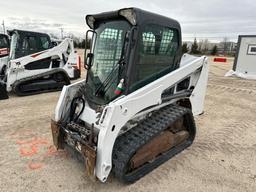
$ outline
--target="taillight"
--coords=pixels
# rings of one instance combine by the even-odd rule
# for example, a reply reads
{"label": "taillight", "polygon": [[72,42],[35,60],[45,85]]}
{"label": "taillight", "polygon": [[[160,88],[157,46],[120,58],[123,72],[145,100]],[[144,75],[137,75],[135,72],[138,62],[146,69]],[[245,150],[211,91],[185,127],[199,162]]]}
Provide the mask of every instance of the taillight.
{"label": "taillight", "polygon": [[78,55],[76,68],[80,70],[81,68],[81,57]]}

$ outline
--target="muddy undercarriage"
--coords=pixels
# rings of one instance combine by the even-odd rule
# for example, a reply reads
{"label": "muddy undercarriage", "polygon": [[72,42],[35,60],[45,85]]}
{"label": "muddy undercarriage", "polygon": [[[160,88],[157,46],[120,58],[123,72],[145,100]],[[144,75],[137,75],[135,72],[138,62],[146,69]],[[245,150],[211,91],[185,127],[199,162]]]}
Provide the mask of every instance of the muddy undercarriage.
{"label": "muddy undercarriage", "polygon": [[[175,105],[169,105],[151,113],[148,117],[137,123],[137,125],[128,131],[119,136],[116,141],[113,150],[113,172],[119,179],[125,182],[133,182],[163,163],[179,152],[188,147],[193,141],[195,134],[195,126],[192,113],[191,113],[190,109]],[[69,123],[64,126],[52,120],[52,133],[55,146],[59,149],[63,149],[67,146],[72,148],[80,153],[84,162],[87,175],[93,178],[95,177],[95,168],[97,157],[97,134],[96,134],[93,126],[83,126],[73,122]]]}

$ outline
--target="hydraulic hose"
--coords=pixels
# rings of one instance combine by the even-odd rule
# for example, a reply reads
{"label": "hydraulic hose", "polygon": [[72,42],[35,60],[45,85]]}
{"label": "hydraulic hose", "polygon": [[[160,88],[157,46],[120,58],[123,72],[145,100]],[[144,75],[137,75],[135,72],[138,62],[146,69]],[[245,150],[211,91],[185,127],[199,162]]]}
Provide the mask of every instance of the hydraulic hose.
{"label": "hydraulic hose", "polygon": [[[71,104],[70,113],[70,121],[76,122],[82,113],[85,107],[85,100],[81,97],[76,97],[72,100]],[[79,103],[82,103],[82,109],[78,112],[80,113],[76,114],[76,109]]]}

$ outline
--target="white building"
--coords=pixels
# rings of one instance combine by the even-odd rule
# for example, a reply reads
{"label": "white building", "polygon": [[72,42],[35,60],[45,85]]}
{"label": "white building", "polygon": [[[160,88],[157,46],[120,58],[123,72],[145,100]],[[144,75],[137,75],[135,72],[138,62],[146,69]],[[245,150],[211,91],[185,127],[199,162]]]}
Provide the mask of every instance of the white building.
{"label": "white building", "polygon": [[233,71],[237,73],[241,74],[245,76],[255,76],[256,79],[256,35],[240,35],[238,41],[237,51],[233,67]]}

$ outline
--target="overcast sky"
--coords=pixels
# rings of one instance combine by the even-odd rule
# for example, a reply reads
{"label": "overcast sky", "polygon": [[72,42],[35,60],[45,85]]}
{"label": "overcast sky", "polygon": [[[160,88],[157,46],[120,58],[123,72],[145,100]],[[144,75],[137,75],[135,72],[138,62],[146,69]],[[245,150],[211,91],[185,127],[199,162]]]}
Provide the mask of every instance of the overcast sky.
{"label": "overcast sky", "polygon": [[[195,37],[199,38],[207,38],[211,41],[220,40],[227,36],[230,40],[236,40],[239,34],[256,34],[256,5],[255,0],[168,0],[107,0],[56,0],[1,0],[0,7],[0,21],[4,20],[6,27],[10,29],[14,28],[37,31],[50,32],[60,35],[60,28],[63,28],[65,34],[71,33],[83,37],[87,29],[84,19],[85,15],[100,12],[114,10],[126,7],[137,7],[173,18],[179,21],[182,27],[183,40],[190,40]],[[0,32],[2,31],[2,27],[0,27]]]}

